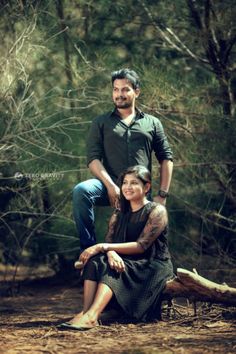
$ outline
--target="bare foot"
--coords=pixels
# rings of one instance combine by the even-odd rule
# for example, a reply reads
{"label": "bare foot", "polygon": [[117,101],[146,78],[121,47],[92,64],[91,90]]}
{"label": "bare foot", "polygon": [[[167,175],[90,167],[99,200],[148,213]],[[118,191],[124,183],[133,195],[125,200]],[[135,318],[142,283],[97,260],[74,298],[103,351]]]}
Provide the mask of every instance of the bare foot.
{"label": "bare foot", "polygon": [[81,314],[81,313],[77,315],[70,321],[71,324],[85,328],[92,328],[98,326],[98,322],[97,319],[93,318],[86,313],[87,314]]}
{"label": "bare foot", "polygon": [[81,312],[74,317],[69,321],[68,322],[68,323],[73,324],[77,324],[77,323],[84,314],[82,310]]}

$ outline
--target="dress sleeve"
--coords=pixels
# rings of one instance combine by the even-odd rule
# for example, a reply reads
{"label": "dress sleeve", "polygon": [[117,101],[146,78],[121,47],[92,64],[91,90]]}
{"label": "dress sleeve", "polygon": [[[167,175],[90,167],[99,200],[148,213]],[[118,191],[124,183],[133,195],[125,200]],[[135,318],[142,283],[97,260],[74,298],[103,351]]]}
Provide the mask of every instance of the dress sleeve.
{"label": "dress sleeve", "polygon": [[112,215],[109,221],[108,230],[108,231],[105,237],[105,241],[109,243],[111,243],[113,242],[113,238],[115,229],[115,225],[117,224],[118,219],[118,215],[119,211],[117,209]]}
{"label": "dress sleeve", "polygon": [[159,204],[150,212],[148,219],[144,228],[137,241],[145,251],[151,246],[158,237],[165,229],[168,223],[168,217],[166,209],[163,205]]}

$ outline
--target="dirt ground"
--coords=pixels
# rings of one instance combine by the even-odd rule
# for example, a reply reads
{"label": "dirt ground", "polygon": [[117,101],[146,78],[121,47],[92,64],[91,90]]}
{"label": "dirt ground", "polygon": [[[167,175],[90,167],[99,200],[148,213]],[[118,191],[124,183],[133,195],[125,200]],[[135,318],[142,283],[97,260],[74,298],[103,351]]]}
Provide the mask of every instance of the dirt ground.
{"label": "dirt ground", "polygon": [[0,300],[0,353],[8,354],[29,353],[51,353],[55,354],[66,353],[103,353],[142,354],[157,353],[163,354],[178,353],[185,354],[194,353],[205,354],[214,353],[225,354],[236,353],[236,309],[221,307],[216,305],[209,307],[202,304],[197,304],[197,313],[194,314],[193,307],[182,301],[175,304],[167,317],[167,307],[164,303],[163,312],[163,320],[156,323],[142,323],[138,324],[126,323],[106,323],[94,329],[84,332],[70,331],[72,330],[61,331],[57,329],[56,325],[72,317],[82,306],[82,286],[78,284],[56,284],[52,282],[41,281],[22,285],[18,294],[12,296],[2,293]]}

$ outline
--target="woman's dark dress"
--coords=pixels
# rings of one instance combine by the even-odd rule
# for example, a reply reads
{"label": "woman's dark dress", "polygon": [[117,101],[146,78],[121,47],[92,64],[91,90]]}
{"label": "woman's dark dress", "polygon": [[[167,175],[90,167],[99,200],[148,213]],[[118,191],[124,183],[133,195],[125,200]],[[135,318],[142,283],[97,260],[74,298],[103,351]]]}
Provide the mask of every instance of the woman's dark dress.
{"label": "woman's dark dress", "polygon": [[[120,273],[110,268],[106,254],[99,254],[91,258],[85,266],[83,274],[83,278],[107,284],[111,288],[118,303],[125,313],[132,318],[143,321],[156,319],[160,318],[160,296],[167,280],[173,278],[173,269],[167,244],[167,230],[164,230],[158,237],[154,235],[157,233],[155,223],[151,221],[149,216],[152,211],[158,205],[154,202],[150,202],[136,212],[129,212],[125,214],[118,213],[114,227],[107,241],[115,243],[138,241],[146,251],[138,255],[120,255],[124,261],[125,265],[125,271]],[[145,235],[143,230],[147,222],[151,225]]]}

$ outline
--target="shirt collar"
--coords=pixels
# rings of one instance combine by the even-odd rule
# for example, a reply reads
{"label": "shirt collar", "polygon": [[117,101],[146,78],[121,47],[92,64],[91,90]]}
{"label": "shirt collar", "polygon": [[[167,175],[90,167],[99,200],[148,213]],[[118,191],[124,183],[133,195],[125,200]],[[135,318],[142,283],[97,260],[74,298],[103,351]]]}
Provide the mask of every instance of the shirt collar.
{"label": "shirt collar", "polygon": [[[135,119],[143,118],[144,116],[144,112],[142,112],[139,108],[135,107],[136,113]],[[114,116],[119,117],[119,115],[116,108],[114,108],[110,115],[110,116]]]}

